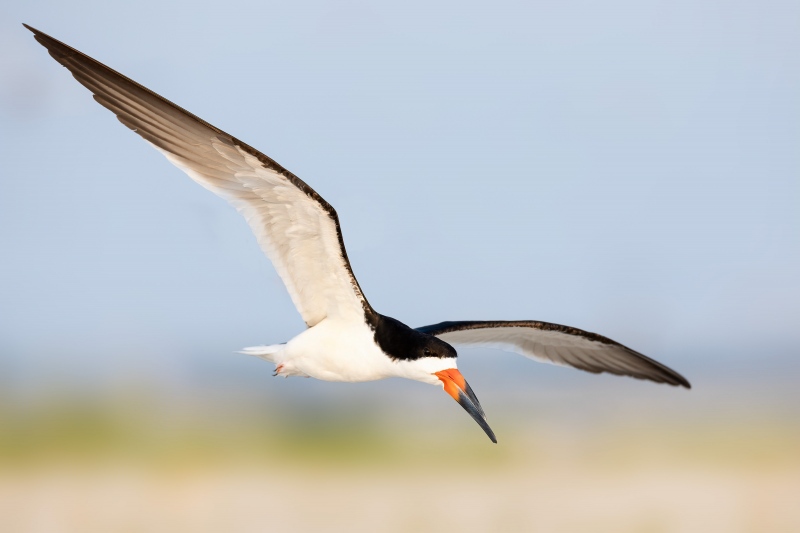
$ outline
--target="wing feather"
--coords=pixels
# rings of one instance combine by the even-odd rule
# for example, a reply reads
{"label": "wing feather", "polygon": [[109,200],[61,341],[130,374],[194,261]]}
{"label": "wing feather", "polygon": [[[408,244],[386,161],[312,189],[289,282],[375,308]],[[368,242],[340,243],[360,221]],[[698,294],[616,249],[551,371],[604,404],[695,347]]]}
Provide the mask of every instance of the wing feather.
{"label": "wing feather", "polygon": [[75,79],[91,91],[96,101],[116,115],[120,122],[141,136],[199,184],[224,198],[242,214],[254,233],[261,248],[270,259],[284,282],[295,305],[309,328],[328,316],[351,316],[374,312],[364,296],[352,271],[345,249],[338,217],[333,207],[304,182],[262,153],[88,56],[33,28],[26,26],[54,59],[71,71]]}
{"label": "wing feather", "polygon": [[660,363],[617,342],[597,334],[566,326],[539,321],[462,321],[458,322],[446,322],[417,328],[418,331],[438,337],[450,344],[481,345],[518,353],[530,358],[559,365],[570,366],[592,373],[605,372],[690,388],[689,382],[680,374]]}

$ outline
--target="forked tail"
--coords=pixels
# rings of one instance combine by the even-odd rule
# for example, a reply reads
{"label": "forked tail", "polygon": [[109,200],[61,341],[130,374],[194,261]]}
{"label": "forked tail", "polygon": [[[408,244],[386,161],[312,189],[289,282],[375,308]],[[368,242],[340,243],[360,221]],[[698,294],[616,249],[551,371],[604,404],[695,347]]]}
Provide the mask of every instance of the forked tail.
{"label": "forked tail", "polygon": [[285,348],[285,342],[284,344],[256,346],[243,348],[239,353],[255,356],[270,362],[278,364],[277,363],[275,356]]}

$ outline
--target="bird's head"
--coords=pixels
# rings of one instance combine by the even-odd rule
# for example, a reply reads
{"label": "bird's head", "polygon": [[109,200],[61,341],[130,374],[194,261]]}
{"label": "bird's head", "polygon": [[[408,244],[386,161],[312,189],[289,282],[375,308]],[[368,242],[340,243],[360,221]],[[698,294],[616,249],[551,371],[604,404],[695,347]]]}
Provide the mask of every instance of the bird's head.
{"label": "bird's head", "polygon": [[395,361],[395,371],[394,375],[440,386],[473,417],[493,442],[497,442],[494,434],[486,421],[484,413],[476,396],[463,376],[457,368],[456,360],[457,354],[456,350],[446,342],[436,337],[413,329],[390,317],[380,316],[375,329],[375,340],[385,354]]}

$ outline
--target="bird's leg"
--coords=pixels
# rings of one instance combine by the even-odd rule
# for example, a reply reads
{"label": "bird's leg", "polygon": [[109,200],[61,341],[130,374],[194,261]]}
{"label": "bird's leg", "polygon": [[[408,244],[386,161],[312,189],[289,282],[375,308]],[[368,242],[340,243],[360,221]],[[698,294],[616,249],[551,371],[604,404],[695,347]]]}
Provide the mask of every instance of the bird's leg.
{"label": "bird's leg", "polygon": [[280,376],[286,378],[291,376],[310,377],[300,370],[291,362],[277,364],[273,376]]}

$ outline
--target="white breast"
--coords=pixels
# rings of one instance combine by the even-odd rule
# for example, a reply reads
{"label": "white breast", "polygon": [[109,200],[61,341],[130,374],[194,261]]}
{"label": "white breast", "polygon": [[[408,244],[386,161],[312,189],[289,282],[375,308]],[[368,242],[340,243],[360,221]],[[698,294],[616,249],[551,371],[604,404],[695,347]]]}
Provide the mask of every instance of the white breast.
{"label": "white breast", "polygon": [[457,368],[456,358],[425,358],[414,360],[394,360],[382,351],[374,341],[374,331],[363,321],[327,318],[315,326],[306,330],[289,341],[274,362],[285,366],[282,374],[293,374],[306,375],[320,380],[354,382],[379,380],[391,377],[398,377],[420,381],[440,386],[440,381],[433,373],[446,369]]}

